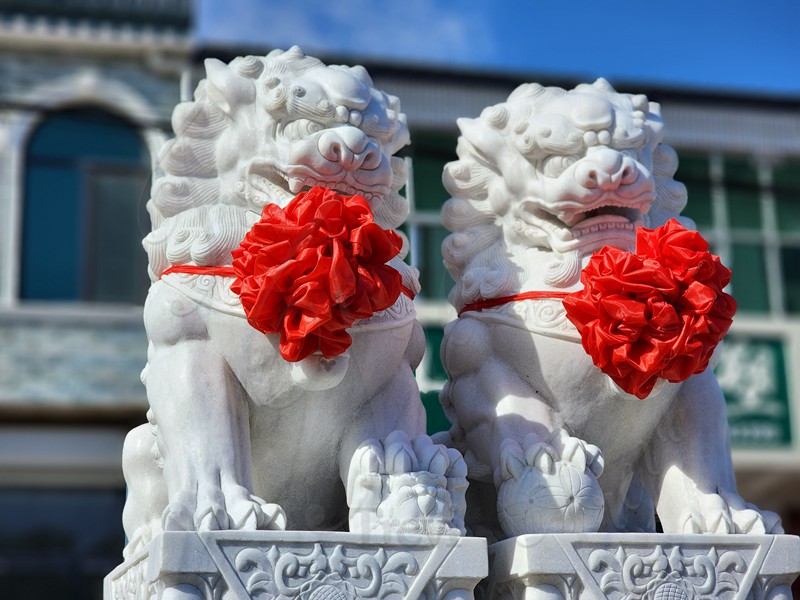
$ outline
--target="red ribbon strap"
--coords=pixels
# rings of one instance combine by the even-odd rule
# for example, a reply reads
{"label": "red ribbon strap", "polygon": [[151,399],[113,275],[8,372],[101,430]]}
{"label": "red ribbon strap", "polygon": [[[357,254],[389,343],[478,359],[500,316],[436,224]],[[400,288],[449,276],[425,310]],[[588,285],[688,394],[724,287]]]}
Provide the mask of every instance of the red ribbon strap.
{"label": "red ribbon strap", "polygon": [[[160,278],[174,273],[183,274],[209,275],[213,276],[232,277],[238,276],[232,266],[210,266],[188,265],[174,265],[165,270],[159,277]],[[401,285],[401,292],[410,299],[414,301],[415,295],[411,289],[404,285]]]}
{"label": "red ribbon strap", "polygon": [[236,277],[236,274],[232,266],[208,266],[186,265],[175,265],[165,270],[159,278],[174,273],[188,274],[207,275],[229,277]]}
{"label": "red ribbon strap", "polygon": [[539,299],[565,299],[569,294],[569,292],[543,291],[529,291],[507,296],[477,301],[466,305],[458,312],[458,316],[470,311],[480,311],[516,301]]}
{"label": "red ribbon strap", "polygon": [[583,289],[573,292],[534,291],[474,302],[461,309],[459,316],[468,311],[478,311],[518,300],[539,299],[562,299],[567,318],[577,327],[583,347],[595,364],[626,392],[643,399],[649,395],[659,378],[678,383],[706,369],[714,349],[730,327],[737,303],[723,289],[730,281],[730,271],[722,265],[718,257],[708,252],[708,244],[697,232],[686,230],[675,220],[653,230],[641,228],[637,231],[636,253],[632,253],[608,246],[594,253],[581,274]]}
{"label": "red ribbon strap", "polygon": [[387,263],[401,252],[402,240],[394,231],[384,229],[375,223],[369,203],[361,195],[343,196],[332,190],[317,186],[299,194],[283,208],[276,204],[267,204],[262,211],[261,219],[247,232],[239,247],[232,251],[232,265],[204,267],[178,264],[164,272],[215,275],[235,278],[229,289],[239,297],[249,324],[263,333],[280,335],[280,353],[285,360],[295,362],[319,351],[326,359],[339,355],[351,346],[352,340],[347,330],[357,320],[370,318],[373,314],[391,307],[402,292],[413,298],[413,294],[403,286],[401,273]]}

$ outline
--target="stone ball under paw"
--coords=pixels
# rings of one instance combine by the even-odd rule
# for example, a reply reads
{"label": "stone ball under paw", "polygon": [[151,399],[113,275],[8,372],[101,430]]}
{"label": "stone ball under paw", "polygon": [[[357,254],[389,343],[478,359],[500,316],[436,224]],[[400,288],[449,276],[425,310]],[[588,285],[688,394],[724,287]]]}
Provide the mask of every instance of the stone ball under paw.
{"label": "stone ball under paw", "polygon": [[557,462],[552,473],[543,472],[535,468],[526,468],[519,478],[508,479],[500,486],[497,505],[499,521],[504,531],[511,536],[535,533],[575,533],[596,531],[599,527],[603,516],[604,506],[602,492],[596,478],[590,473],[568,463]]}

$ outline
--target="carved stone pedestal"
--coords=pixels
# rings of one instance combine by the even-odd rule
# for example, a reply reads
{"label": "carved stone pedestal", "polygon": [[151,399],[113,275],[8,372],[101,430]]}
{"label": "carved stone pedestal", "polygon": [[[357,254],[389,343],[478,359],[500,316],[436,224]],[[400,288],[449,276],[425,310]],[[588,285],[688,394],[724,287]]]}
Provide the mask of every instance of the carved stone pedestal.
{"label": "carved stone pedestal", "polygon": [[472,600],[474,586],[487,575],[486,542],[483,538],[361,535],[329,532],[255,532],[221,531],[217,532],[167,532],[159,535],[147,546],[108,575],[105,580],[104,600],[170,600],[177,599],[230,600],[234,599],[327,600],[386,599]]}
{"label": "carved stone pedestal", "polygon": [[792,597],[789,587],[800,571],[800,537],[780,535],[728,535],[602,534],[546,534],[519,536],[490,546],[490,576],[488,582],[488,598],[505,600],[610,599],[639,600],[690,600],[703,598],[788,600]]}

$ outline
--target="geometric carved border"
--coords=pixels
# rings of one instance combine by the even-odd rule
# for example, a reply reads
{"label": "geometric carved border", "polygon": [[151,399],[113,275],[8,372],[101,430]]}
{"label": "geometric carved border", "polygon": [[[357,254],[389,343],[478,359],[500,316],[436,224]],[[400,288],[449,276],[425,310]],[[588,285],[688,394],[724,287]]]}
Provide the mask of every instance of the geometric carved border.
{"label": "geometric carved border", "polygon": [[683,600],[714,598],[729,600],[761,599],[788,592],[788,587],[800,572],[800,538],[792,536],[621,534],[555,534],[519,536],[490,546],[490,573],[487,593],[491,599],[582,598],[607,598],[613,600]]}
{"label": "geometric carved border", "polygon": [[471,596],[474,588],[488,572],[486,542],[481,538],[463,538],[455,536],[370,536],[331,532],[253,532],[219,531],[215,532],[167,532],[156,537],[146,548],[113,571],[105,580],[105,600],[143,600],[158,597],[165,588],[177,587],[205,600],[231,599],[296,600],[394,600],[423,598],[431,600]]}

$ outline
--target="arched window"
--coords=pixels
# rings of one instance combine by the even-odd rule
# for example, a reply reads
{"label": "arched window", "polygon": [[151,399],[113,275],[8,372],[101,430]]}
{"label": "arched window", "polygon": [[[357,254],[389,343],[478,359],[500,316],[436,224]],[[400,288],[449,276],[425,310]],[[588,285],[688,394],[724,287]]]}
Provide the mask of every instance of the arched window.
{"label": "arched window", "polygon": [[49,115],[32,134],[27,148],[25,166],[20,295],[23,300],[115,302],[120,303],[142,303],[147,290],[146,257],[140,241],[149,228],[144,206],[149,196],[149,159],[147,150],[135,127],[129,122],[101,109],[85,107],[61,111]]}

